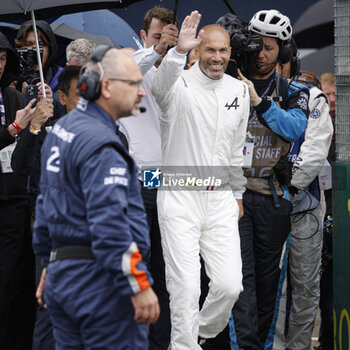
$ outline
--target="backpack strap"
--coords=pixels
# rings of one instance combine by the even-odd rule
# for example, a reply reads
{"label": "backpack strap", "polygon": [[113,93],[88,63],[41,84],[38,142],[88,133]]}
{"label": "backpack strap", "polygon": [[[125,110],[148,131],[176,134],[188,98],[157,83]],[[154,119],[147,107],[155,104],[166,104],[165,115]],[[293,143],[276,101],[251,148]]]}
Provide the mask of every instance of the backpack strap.
{"label": "backpack strap", "polygon": [[276,92],[277,96],[273,97],[273,100],[279,103],[282,109],[286,109],[286,102],[288,98],[288,89],[289,83],[287,78],[286,78],[282,75],[278,73],[276,73]]}

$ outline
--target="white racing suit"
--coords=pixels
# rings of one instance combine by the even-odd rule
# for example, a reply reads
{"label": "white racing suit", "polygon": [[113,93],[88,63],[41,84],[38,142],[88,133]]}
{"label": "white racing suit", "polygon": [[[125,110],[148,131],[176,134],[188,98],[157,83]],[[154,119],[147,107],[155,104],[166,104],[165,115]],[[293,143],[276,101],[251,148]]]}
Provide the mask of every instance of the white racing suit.
{"label": "white racing suit", "polygon": [[[325,212],[325,204],[323,191],[319,189],[320,197],[320,203],[312,205],[309,194],[302,199],[306,210],[295,214],[291,216],[292,229],[290,236],[289,259],[290,282],[292,290],[291,299],[291,308],[289,316],[288,333],[285,338],[286,298],[286,281],[284,282],[282,296],[280,301],[276,332],[273,349],[288,349],[309,350],[311,346],[311,340],[314,323],[319,303],[320,291],[320,275],[323,234],[323,223]],[[329,106],[325,93],[313,86],[310,90],[309,107],[310,113],[304,139],[299,152],[293,160],[293,174],[291,185],[304,192],[317,177],[326,160],[332,139],[333,129],[331,118],[329,114]],[[292,201],[293,209],[302,203],[297,203],[302,193],[295,195]]]}
{"label": "white racing suit", "polygon": [[[158,193],[158,212],[166,270],[166,280],[169,293],[172,326],[171,339],[172,350],[189,349],[201,349],[197,342],[198,335],[205,339],[215,337],[227,325],[231,310],[242,289],[242,269],[238,228],[238,219],[239,209],[235,199],[241,199],[246,181],[242,172],[243,158],[242,152],[245,140],[249,109],[249,93],[246,84],[225,74],[221,80],[213,80],[203,74],[197,63],[188,71],[183,70],[187,57],[171,49],[165,57],[153,80],[152,92],[161,110],[160,118],[162,143],[162,172],[167,166],[185,169],[205,176],[210,168],[218,175],[218,169],[222,166],[230,167],[229,173],[230,181],[226,189],[207,191],[187,187],[167,189],[162,186]],[[199,313],[200,279],[200,264],[199,253],[204,261],[207,274],[210,279],[209,292],[203,307]],[[219,171],[219,175],[225,178],[227,175]]]}

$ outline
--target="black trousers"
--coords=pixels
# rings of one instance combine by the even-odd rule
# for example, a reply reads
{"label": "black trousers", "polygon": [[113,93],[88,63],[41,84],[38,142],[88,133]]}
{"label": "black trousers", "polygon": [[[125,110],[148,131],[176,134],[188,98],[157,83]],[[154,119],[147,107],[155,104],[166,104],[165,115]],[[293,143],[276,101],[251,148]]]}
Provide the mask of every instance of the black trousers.
{"label": "black trousers", "polygon": [[157,206],[156,200],[157,196],[157,189],[148,189],[141,187],[141,192],[146,211],[150,233],[150,244],[151,246],[149,260],[149,266],[154,282],[153,288],[159,300],[160,308],[160,316],[156,323],[150,326],[149,337],[149,350],[167,350],[170,342],[171,323],[170,318],[169,299],[169,295],[166,288],[165,275],[165,265],[161,243],[160,231],[158,223]]}
{"label": "black trousers", "polygon": [[28,201],[19,199],[0,200],[0,316],[0,349],[30,349],[31,345],[35,315],[35,293],[34,270],[34,257],[31,245],[30,220],[30,214]]}
{"label": "black trousers", "polygon": [[291,226],[290,222],[291,202],[279,197],[280,207],[275,208],[272,196],[264,195],[247,190],[243,196],[244,216],[239,223],[239,230],[241,241],[241,250],[243,266],[243,285],[244,289],[234,307],[233,313],[239,347],[247,350],[251,349],[258,350],[263,349],[270,328],[273,315],[280,272],[279,265],[283,245],[290,231]]}
{"label": "black trousers", "polygon": [[[40,305],[37,311],[35,324],[33,336],[32,350],[55,350],[55,342],[53,334],[53,326],[50,318],[49,311]],[[36,287],[39,284],[43,268],[42,269],[40,258],[36,255]]]}

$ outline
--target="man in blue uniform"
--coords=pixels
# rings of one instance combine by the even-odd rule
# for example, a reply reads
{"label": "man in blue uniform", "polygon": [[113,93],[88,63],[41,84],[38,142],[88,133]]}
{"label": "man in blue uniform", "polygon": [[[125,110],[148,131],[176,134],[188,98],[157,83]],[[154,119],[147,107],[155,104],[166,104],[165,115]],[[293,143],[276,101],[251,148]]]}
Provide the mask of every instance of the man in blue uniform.
{"label": "man in blue uniform", "polygon": [[[145,93],[141,85],[142,75],[135,61],[121,51],[104,46],[97,49],[81,73],[79,80],[80,93],[85,99],[80,100],[78,107],[56,123],[51,132],[46,138],[42,148],[41,194],[37,201],[34,246],[35,253],[42,258],[43,267],[48,265],[45,286],[45,298],[53,324],[56,349],[147,349],[147,324],[155,322],[159,314],[158,300],[151,287],[152,280],[143,259],[147,253],[149,246],[146,216],[142,203],[135,164],[122,144],[118,135],[115,120],[138,112],[138,104]],[[42,284],[36,294],[42,304]]]}

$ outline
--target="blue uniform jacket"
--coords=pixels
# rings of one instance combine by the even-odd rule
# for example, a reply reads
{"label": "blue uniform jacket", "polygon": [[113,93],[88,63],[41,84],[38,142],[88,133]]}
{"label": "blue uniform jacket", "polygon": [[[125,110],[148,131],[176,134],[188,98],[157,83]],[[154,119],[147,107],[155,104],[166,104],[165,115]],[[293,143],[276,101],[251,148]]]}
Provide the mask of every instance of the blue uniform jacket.
{"label": "blue uniform jacket", "polygon": [[255,109],[261,122],[275,133],[287,141],[291,142],[297,140],[303,133],[307,126],[307,120],[309,113],[308,105],[309,93],[308,88],[298,83],[294,82],[288,86],[288,97],[286,110],[283,109],[277,106],[276,103],[270,100],[264,100]]}
{"label": "blue uniform jacket", "polygon": [[35,253],[42,258],[44,267],[48,264],[49,253],[53,249],[68,245],[90,245],[100,267],[113,275],[115,285],[122,294],[131,295],[148,288],[152,282],[143,258],[147,256],[149,245],[149,237],[146,216],[140,192],[140,187],[137,175],[136,165],[122,144],[118,135],[116,122],[99,105],[81,100],[77,108],[57,122],[46,138],[42,148],[41,165],[41,178],[40,182],[41,194],[38,198],[36,206],[36,219],[33,243]]}

